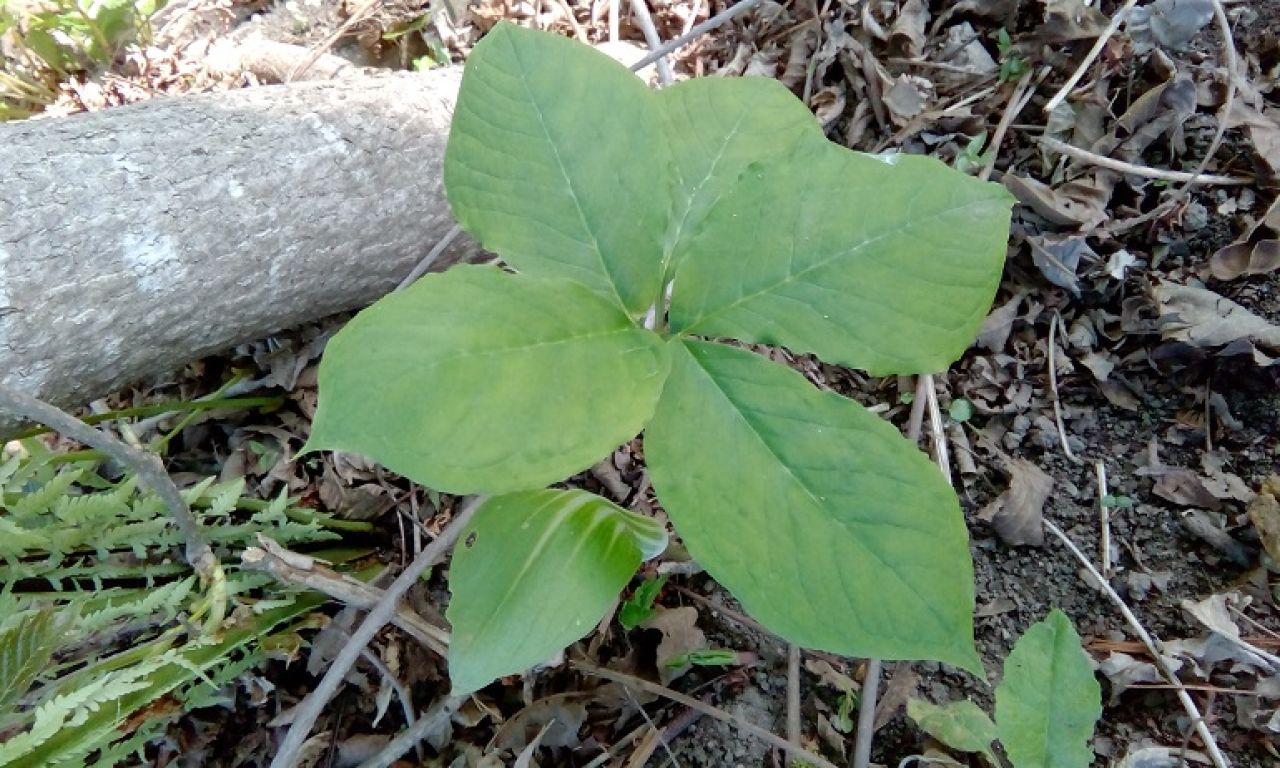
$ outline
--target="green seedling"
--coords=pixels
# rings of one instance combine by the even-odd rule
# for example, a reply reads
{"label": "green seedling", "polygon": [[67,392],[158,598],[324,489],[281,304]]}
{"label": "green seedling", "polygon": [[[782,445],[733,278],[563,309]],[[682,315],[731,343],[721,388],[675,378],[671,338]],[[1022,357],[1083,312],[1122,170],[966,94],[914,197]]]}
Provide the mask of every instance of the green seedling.
{"label": "green seedling", "polygon": [[1001,27],[997,33],[997,48],[1000,59],[1000,66],[997,79],[1002,83],[1016,81],[1030,70],[1030,63],[1022,57],[1012,52],[1013,44],[1007,29]]}
{"label": "green seedling", "polygon": [[675,655],[666,662],[666,666],[670,668],[678,668],[686,666],[733,666],[741,664],[742,657],[739,652],[729,649],[701,649]]}
{"label": "green seedling", "polygon": [[970,174],[975,173],[991,162],[994,156],[994,152],[990,151],[983,153],[982,149],[987,143],[987,131],[982,131],[967,142],[964,148],[956,157],[953,164],[957,171]]}
{"label": "green seedling", "polygon": [[638,586],[632,596],[623,602],[618,612],[619,623],[629,632],[634,629],[655,614],[654,603],[666,583],[668,577],[665,574],[653,579],[647,579]]}
{"label": "green seedling", "polygon": [[973,582],[964,524],[955,495],[926,457],[887,423],[852,400],[814,388],[802,375],[740,344],[778,345],[878,375],[941,371],[967,348],[990,305],[1001,273],[1012,198],[1000,187],[960,174],[929,157],[863,155],[828,142],[810,112],[777,81],[752,78],[703,78],[655,91],[607,56],[567,39],[500,23],[474,48],[464,74],[445,160],[445,187],[458,222],[510,267],[462,266],[423,279],[362,312],[330,342],[321,365],[319,406],[307,448],[357,452],[440,492],[490,495],[459,539],[452,567],[450,673],[457,694],[545,661],[594,627],[642,562],[662,552],[667,533],[657,522],[581,491],[541,490],[584,470],[641,432],[653,488],[691,555],[766,626],[798,645],[849,655],[938,660],[980,672],[972,635]]}
{"label": "green seedling", "polygon": [[1081,649],[1081,640],[1065,614],[1055,608],[1044,620],[1028,628],[1005,659],[1002,680],[995,690],[995,722],[972,701],[965,700],[938,705],[914,697],[908,701],[907,714],[932,737],[958,751],[980,753],[991,766],[1002,766],[991,746],[1000,741],[1014,768],[1088,768],[1094,755],[1088,744],[1102,710],[1100,689],[1087,654]]}

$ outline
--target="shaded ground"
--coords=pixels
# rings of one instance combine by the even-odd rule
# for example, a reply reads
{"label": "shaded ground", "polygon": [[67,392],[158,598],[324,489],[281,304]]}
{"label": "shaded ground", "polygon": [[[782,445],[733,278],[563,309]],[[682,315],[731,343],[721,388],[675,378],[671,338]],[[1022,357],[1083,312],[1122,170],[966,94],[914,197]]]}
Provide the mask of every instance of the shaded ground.
{"label": "shaded ground", "polygon": [[[1270,4],[1227,4],[1239,60],[1230,128],[1204,171],[1254,180],[1246,185],[1195,187],[1184,198],[1178,184],[1150,178],[1146,168],[1194,171],[1213,143],[1228,90],[1221,34],[1208,19],[1191,24],[1152,2],[1146,28],[1135,23],[1110,40],[1069,101],[1076,109],[1045,114],[1042,107],[1074,70],[1118,4],[1015,1],[763,4],[678,55],[677,74],[751,74],[777,77],[808,101],[833,140],[861,150],[927,152],[961,165],[971,137],[994,133],[1024,72],[1031,72],[1034,95],[1012,122],[993,175],[1020,196],[1004,282],[979,345],[938,381],[956,482],[970,525],[977,583],[979,647],[992,675],[1018,635],[1055,606],[1069,614],[1098,664],[1109,701],[1094,745],[1101,766],[1143,746],[1181,747],[1188,731],[1187,717],[1169,690],[1153,686],[1148,659],[1117,612],[1059,543],[1011,545],[1007,526],[1037,529],[1040,514],[1056,522],[1097,563],[1102,503],[1111,510],[1112,581],[1151,632],[1181,642],[1182,674],[1222,746],[1240,766],[1276,765],[1280,686],[1273,670],[1201,640],[1210,633],[1183,610],[1183,603],[1232,593],[1240,632],[1258,648],[1280,651],[1276,579],[1245,509],[1280,461],[1280,367],[1266,365],[1279,351],[1171,299],[1168,284],[1213,292],[1273,323],[1280,323],[1280,285],[1274,267],[1243,275],[1217,254],[1259,222],[1275,199],[1280,12]],[[448,503],[377,468],[340,458],[294,460],[314,407],[314,329],[301,329],[119,395],[123,403],[213,391],[232,367],[258,371],[266,388],[286,389],[291,405],[275,414],[206,417],[178,439],[171,471],[247,476],[264,495],[284,486],[333,513],[377,519],[382,533],[368,541],[396,562],[412,544],[410,519],[436,528]],[[690,718],[683,707],[634,696],[559,668],[489,687],[461,712],[428,765],[482,765],[486,750],[508,762],[554,716],[563,726],[543,740],[540,765],[594,765],[602,748],[617,747],[613,766],[648,748],[653,765],[753,766],[782,764],[780,758],[721,723]],[[371,12],[326,3],[248,4],[198,34],[233,37],[257,32],[287,42],[314,45],[357,14],[334,50],[369,64],[404,66],[424,56],[461,58],[483,31],[501,17],[573,34],[565,9],[593,42],[608,38],[605,5],[551,3],[474,6],[454,24],[443,19],[388,41],[423,13],[416,4],[375,3]],[[673,576],[658,601],[665,608],[692,607],[671,634],[701,645],[743,651],[742,667],[695,669],[671,684],[779,733],[785,729],[786,647],[689,595],[734,605],[705,575]],[[264,723],[307,691],[314,679],[302,665],[279,664],[259,673],[275,687],[268,698],[240,689],[236,708],[197,712],[172,734],[191,765],[260,765],[278,733]],[[843,677],[860,679],[860,663],[805,653],[801,703],[804,741],[839,763],[853,738],[840,724]],[[373,726],[375,684],[365,680],[336,699],[327,724],[338,765],[401,726],[395,711]],[[876,380],[802,359],[786,359],[809,377],[906,423],[911,382]],[[656,675],[659,632],[623,632],[615,624],[571,651],[640,675]],[[889,665],[890,688],[939,702],[968,695],[988,707],[989,688],[932,664]],[[441,663],[406,639],[388,631],[380,646],[424,710],[443,689]],[[582,486],[652,509],[638,444],[617,451],[612,468],[574,479]],[[930,746],[904,713],[888,711],[873,757],[889,766]],[[1051,136],[1138,167],[1122,175],[1042,149],[1035,137]],[[657,5],[658,32],[667,40],[709,14],[704,3]],[[655,742],[637,746],[649,729],[635,705],[673,735],[669,753]],[[438,578],[419,604],[441,608],[447,594]],[[1065,434],[1055,426],[1052,363]],[[624,16],[623,38],[642,39]],[[1105,494],[1098,489],[1098,464],[1106,470]],[[264,378],[294,368],[302,375]]]}

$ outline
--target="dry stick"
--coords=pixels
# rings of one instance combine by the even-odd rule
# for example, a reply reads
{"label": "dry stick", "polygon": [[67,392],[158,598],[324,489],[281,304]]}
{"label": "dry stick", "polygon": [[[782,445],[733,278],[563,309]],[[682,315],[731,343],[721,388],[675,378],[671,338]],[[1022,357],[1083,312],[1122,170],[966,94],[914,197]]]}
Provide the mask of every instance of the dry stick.
{"label": "dry stick", "polygon": [[674,52],[706,33],[720,26],[726,22],[745,13],[759,4],[762,0],[745,0],[691,28],[688,33],[683,35],[657,47],[630,68],[634,71],[638,71]]}
{"label": "dry stick", "polygon": [[1108,502],[1107,476],[1104,462],[1098,459],[1095,464],[1095,471],[1098,488],[1100,528],[1100,543],[1099,547],[1100,571],[1106,578],[1110,578],[1112,574],[1111,559],[1111,543],[1110,506]]}
{"label": "dry stick", "polygon": [[988,181],[994,168],[995,158],[1004,139],[1016,115],[1021,112],[1034,94],[1034,89],[1030,87],[1033,72],[1028,70],[1019,80],[1010,98],[1009,104],[996,128],[988,145],[987,151],[991,154],[990,162],[984,165],[977,177],[983,181]]}
{"label": "dry stick", "polygon": [[462,231],[461,225],[455,224],[437,243],[431,250],[396,287],[397,291],[405,289],[423,275]]}
{"label": "dry stick", "polygon": [[1193,183],[1200,179],[1208,164],[1220,146],[1237,96],[1236,80],[1238,63],[1233,36],[1228,18],[1220,0],[1212,0],[1215,18],[1223,39],[1223,48],[1227,66],[1227,96],[1218,120],[1217,129],[1209,147],[1190,179],[1185,182],[1174,195],[1174,204],[1185,197]]}
{"label": "dry stick", "polygon": [[1062,103],[1076,86],[1102,51],[1109,39],[1116,33],[1130,11],[1136,4],[1138,0],[1128,0],[1125,4],[1114,16],[1070,78],[1044,107],[1044,113],[1051,113],[1058,105]]}
{"label": "dry stick", "polygon": [[1210,174],[1201,174],[1140,166],[1083,149],[1049,137],[1038,137],[1037,141],[1048,148],[1083,162],[1119,172],[1141,176],[1148,178],[1199,185],[1203,184],[1225,186],[1249,185],[1254,183],[1254,179]]}
{"label": "dry stick", "polygon": [[[868,658],[861,692],[859,698],[859,712],[854,745],[854,751],[849,764],[853,768],[866,768],[870,761],[870,753],[874,735],[875,712],[879,686],[882,673],[882,662],[875,658]],[[929,391],[933,388],[932,375],[926,374],[917,377],[912,409],[909,416],[906,437],[913,444],[917,444],[922,430],[923,419]]]}
{"label": "dry stick", "polygon": [[[952,480],[943,427],[932,374],[923,374],[917,378],[917,386],[907,427],[907,439],[914,444],[918,442],[922,426],[924,407],[928,404],[936,460],[942,474],[950,485]],[[874,733],[875,711],[882,666],[880,660],[872,658],[868,660],[860,702],[854,752],[850,764],[854,768],[866,768],[870,761],[870,754]],[[1032,73],[1027,71],[1019,81],[1010,98],[1009,105],[997,127],[988,146],[993,158],[979,173],[979,178],[986,181],[993,170],[995,157],[1015,116],[1024,108],[1034,93],[1034,89],[1030,87]]]}
{"label": "dry stick", "polygon": [[[360,653],[378,631],[389,622],[395,613],[400,599],[427,570],[442,559],[486,497],[478,496],[467,501],[458,513],[432,542],[417,555],[413,561],[387,589],[337,656],[317,686],[296,708],[293,722],[279,750],[271,763],[271,768],[292,768],[297,762],[300,751],[317,718],[340,686],[348,671],[354,664]],[[419,726],[431,718],[424,716],[419,721]]]}
{"label": "dry stick", "polygon": [[[356,610],[369,610],[379,603],[385,594],[383,590],[333,570],[323,563],[307,555],[288,550],[264,535],[258,534],[259,547],[248,547],[241,555],[242,569],[266,573],[281,583],[320,592]],[[442,656],[446,654],[450,635],[447,630],[434,624],[406,606],[400,606],[392,616],[391,622],[427,648]]]}
{"label": "dry stick", "polygon": [[185,542],[185,560],[206,583],[218,581],[221,570],[220,563],[205,539],[186,502],[156,455],[130,447],[107,433],[92,427],[60,409],[0,383],[0,413],[7,413],[19,418],[43,423],[69,438],[94,448],[135,472],[139,479],[161,497],[168,509]]}
{"label": "dry stick", "polygon": [[[647,43],[651,50],[659,48],[662,42],[654,24],[645,0],[631,0],[632,11],[642,30]],[[666,59],[665,54],[657,59],[657,68],[659,76],[659,81],[662,86],[669,86],[673,81],[673,74],[669,63]],[[633,66],[635,71],[639,71],[642,67],[638,64]]]}
{"label": "dry stick", "polygon": [[1042,521],[1044,526],[1066,546],[1081,564],[1093,577],[1099,586],[1117,607],[1127,622],[1147,649],[1162,674],[1177,691],[1177,696],[1196,729],[1216,768],[1229,768],[1227,761],[1220,751],[1201,714],[1185,688],[1162,654],[1162,643],[1145,629],[1121,597],[1093,566],[1089,559],[1061,529],[1047,518]]}
{"label": "dry stick", "polygon": [[572,661],[571,665],[585,673],[669,699],[713,718],[727,723],[740,730],[793,757],[807,762],[819,768],[837,768],[833,764],[820,756],[798,747],[772,733],[741,718],[732,715],[718,708],[664,686],[630,675],[601,667],[582,661]]}
{"label": "dry stick", "polygon": [[1066,434],[1058,390],[1056,370],[1056,329],[1064,323],[1056,309],[1050,321],[1047,358],[1050,386],[1054,411],[1056,427],[1062,448],[1068,459],[1077,464],[1081,461],[1071,450]]}
{"label": "dry stick", "polygon": [[442,699],[414,723],[389,742],[373,757],[360,764],[359,768],[387,768],[408,751],[418,745],[426,736],[449,720],[453,714],[469,697],[454,697],[450,696]]}
{"label": "dry stick", "polygon": [[800,686],[800,663],[801,655],[799,646],[791,643],[788,648],[788,664],[786,714],[786,725],[787,739],[797,747],[801,747]]}
{"label": "dry stick", "polygon": [[[374,652],[366,647],[361,651],[361,657],[378,671],[381,676],[394,691],[401,705],[402,712],[405,718],[407,727],[413,727],[417,719],[413,708],[411,696],[403,684]],[[351,635],[344,632],[348,637]]]}
{"label": "dry stick", "polygon": [[313,46],[307,57],[290,71],[285,78],[285,82],[290,82],[304,73],[335,43],[355,25],[369,16],[379,0],[366,0],[336,29],[329,35]]}

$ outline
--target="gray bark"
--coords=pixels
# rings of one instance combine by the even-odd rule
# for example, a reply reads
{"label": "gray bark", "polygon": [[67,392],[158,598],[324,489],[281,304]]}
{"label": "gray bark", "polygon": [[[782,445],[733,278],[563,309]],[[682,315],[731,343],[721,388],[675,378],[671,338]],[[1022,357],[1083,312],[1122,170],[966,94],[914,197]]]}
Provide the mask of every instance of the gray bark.
{"label": "gray bark", "polygon": [[[442,157],[461,72],[452,69],[272,86],[165,99],[71,117],[0,124],[0,382],[64,407],[79,405],[144,377],[171,371],[196,358],[338,312],[364,306],[392,289],[453,225],[442,184]],[[463,241],[446,253],[441,263],[455,261],[475,246]]]}

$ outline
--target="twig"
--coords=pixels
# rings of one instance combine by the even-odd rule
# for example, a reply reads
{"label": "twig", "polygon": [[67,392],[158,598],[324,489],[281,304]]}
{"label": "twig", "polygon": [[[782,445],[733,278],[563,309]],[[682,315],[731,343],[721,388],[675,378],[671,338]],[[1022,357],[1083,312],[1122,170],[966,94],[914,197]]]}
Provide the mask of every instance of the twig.
{"label": "twig", "polygon": [[590,39],[585,29],[577,19],[566,0],[555,0],[557,5],[566,17],[567,21],[573,29],[576,39],[585,44],[590,44]]}
{"label": "twig", "polygon": [[935,460],[949,487],[952,483],[948,445],[937,397],[936,390],[933,383],[933,374],[925,374],[921,377],[926,381],[925,387],[930,418],[931,442],[934,448]]}
{"label": "twig", "polygon": [[608,17],[608,41],[615,44],[620,38],[620,5],[623,0],[609,0]]}
{"label": "twig", "polygon": [[786,710],[786,724],[787,740],[798,747],[801,746],[800,686],[800,665],[801,655],[799,646],[791,643],[788,648],[788,664]]}
{"label": "twig", "polygon": [[405,289],[423,275],[462,231],[461,225],[455,224],[436,244],[427,254],[396,287],[397,291]]}
{"label": "twig", "polygon": [[1050,113],[1065,100],[1100,54],[1110,38],[1116,33],[1130,11],[1136,4],[1138,0],[1127,0],[1124,6],[1114,14],[1109,23],[1075,71],[1067,81],[1044,107],[1044,113]]}
{"label": "twig", "polygon": [[[24,419],[43,423],[69,438],[93,448],[134,471],[140,480],[163,499],[184,540],[186,561],[205,582],[211,584],[221,583],[221,565],[205,539],[185,500],[156,455],[133,448],[104,432],[94,428],[56,407],[0,383],[0,411]],[[220,620],[222,606],[213,606]]]}
{"label": "twig", "polygon": [[[313,691],[297,706],[292,724],[279,750],[271,763],[271,768],[292,768],[297,762],[301,748],[321,712],[337,691],[350,668],[354,665],[362,650],[379,630],[391,620],[395,613],[400,599],[428,569],[441,560],[486,497],[473,497],[462,506],[458,513],[433,541],[417,555],[413,561],[385,591],[382,597],[342,649]],[[419,726],[429,718],[425,716],[419,720]]]}
{"label": "twig", "polygon": [[[651,50],[661,48],[661,39],[657,31],[648,8],[646,0],[631,0],[632,11],[643,32],[647,43]],[[673,74],[669,63],[664,54],[656,59],[660,85],[665,86],[671,85],[673,81]],[[633,67],[634,72],[644,68],[638,64]]]}
{"label": "twig", "polygon": [[1059,314],[1056,310],[1050,321],[1047,356],[1047,362],[1056,429],[1065,455],[1074,463],[1080,463],[1080,459],[1072,452],[1066,434],[1058,390],[1056,370],[1056,330],[1063,323]]}
{"label": "twig", "polygon": [[[942,428],[940,411],[938,407],[932,374],[922,374],[917,377],[915,394],[909,419],[906,437],[912,444],[917,444],[922,430],[924,408],[929,405],[932,438],[935,449],[935,456],[943,476],[951,483],[951,476],[947,454],[945,433]],[[859,700],[859,709],[853,754],[849,764],[853,768],[867,768],[870,762],[870,754],[875,731],[875,713],[882,670],[882,662],[878,659],[869,657]]]}
{"label": "twig", "polygon": [[1234,40],[1229,21],[1220,0],[1212,0],[1215,18],[1223,39],[1223,49],[1227,67],[1227,96],[1219,116],[1217,129],[1209,147],[1191,177],[1176,192],[1173,199],[1178,201],[1186,197],[1191,186],[1200,179],[1208,164],[1220,146],[1237,97],[1236,78],[1238,62]]}
{"label": "twig", "polygon": [[603,668],[587,662],[574,660],[570,664],[585,673],[669,699],[734,727],[795,758],[800,759],[820,768],[837,768],[833,764],[820,756],[798,747],[772,733],[728,712],[666,687],[628,674]]}
{"label": "twig", "polygon": [[870,756],[875,729],[875,717],[879,686],[882,675],[882,664],[879,659],[871,658],[867,660],[867,667],[859,698],[859,708],[854,751],[850,764],[851,768],[867,768],[870,762]]}
{"label": "twig", "polygon": [[1091,152],[1050,137],[1038,137],[1037,141],[1049,149],[1059,152],[1080,161],[1119,172],[1167,181],[1224,186],[1249,185],[1254,183],[1254,179],[1210,174],[1200,174],[1141,166]]}
{"label": "twig", "polygon": [[[249,547],[241,554],[241,568],[266,573],[285,584],[307,588],[325,594],[349,607],[359,610],[370,610],[386,596],[383,590],[332,570],[325,564],[307,555],[288,550],[264,535],[258,534],[259,547]],[[408,607],[402,605],[397,608],[390,621],[427,648],[443,656],[447,653],[450,632],[435,625]]]}
{"label": "twig", "polygon": [[685,587],[675,584],[674,589],[681,594],[735,622],[781,642],[782,639],[766,627],[745,614],[734,610],[718,603]]}
{"label": "twig", "polygon": [[1098,489],[1100,528],[1100,543],[1099,548],[1100,570],[1104,577],[1108,578],[1112,575],[1111,558],[1111,543],[1110,506],[1108,502],[1107,476],[1104,462],[1098,459],[1095,464],[1095,471]]}
{"label": "twig", "polygon": [[394,691],[401,706],[402,712],[406,721],[406,726],[411,728],[416,723],[416,719],[411,698],[408,691],[401,682],[372,650],[367,647],[361,651],[361,657],[378,671],[381,676]]}
{"label": "twig", "polygon": [[[873,743],[876,702],[882,667],[880,659],[868,658],[862,690],[859,699],[859,713],[855,736],[854,751],[849,764],[853,768],[866,768],[869,764],[871,747]],[[933,388],[932,376],[928,374],[917,375],[915,391],[907,427],[906,438],[913,444],[918,444],[923,424],[923,416],[930,392]]]}
{"label": "twig", "polygon": [[1061,529],[1047,518],[1042,521],[1044,526],[1066,546],[1079,562],[1093,577],[1098,585],[1111,600],[1147,649],[1161,673],[1176,690],[1179,700],[1198,733],[1216,768],[1230,768],[1216,743],[1195,703],[1162,654],[1162,643],[1145,629],[1121,597],[1093,566],[1089,559]]}
{"label": "twig", "polygon": [[990,155],[990,161],[983,166],[979,173],[978,178],[984,181],[988,180],[993,170],[996,156],[1013,120],[1029,101],[1034,91],[1029,88],[1033,72],[1029,69],[1020,79],[1011,95],[1007,106],[991,138],[986,150]]}
{"label": "twig", "polygon": [[360,764],[359,768],[387,768],[408,751],[416,746],[432,731],[446,722],[468,697],[446,697],[438,702],[413,724],[389,742],[373,757]]}
{"label": "twig", "polygon": [[338,40],[356,24],[368,17],[379,0],[365,0],[337,29],[313,46],[307,57],[292,69],[283,80],[290,83],[296,78],[303,74]]}
{"label": "twig", "polygon": [[924,411],[927,400],[927,387],[929,383],[923,375],[916,377],[916,385],[906,432],[906,438],[914,444],[918,444],[919,439],[922,429]]}
{"label": "twig", "polygon": [[725,11],[712,17],[692,27],[687,34],[683,35],[657,47],[631,67],[632,71],[638,71],[674,52],[701,36],[734,18],[743,14],[757,5],[763,0],[743,0]]}

